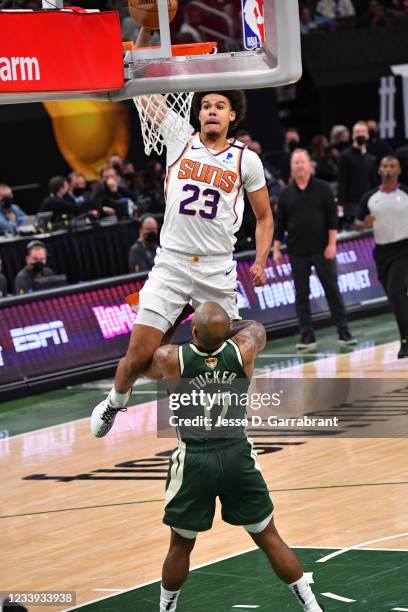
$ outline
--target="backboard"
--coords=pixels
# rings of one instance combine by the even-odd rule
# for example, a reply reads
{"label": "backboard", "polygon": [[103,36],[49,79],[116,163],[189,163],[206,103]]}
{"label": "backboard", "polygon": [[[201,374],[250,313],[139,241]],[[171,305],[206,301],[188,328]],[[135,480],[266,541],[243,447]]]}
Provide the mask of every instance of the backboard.
{"label": "backboard", "polygon": [[[301,74],[301,61],[298,4],[298,0],[205,0],[191,0],[182,3],[174,21],[169,28],[166,0],[159,0],[160,34],[160,48],[134,51],[126,55],[126,73],[128,80],[123,90],[112,94],[113,99],[132,97],[141,91],[145,93],[164,93],[170,91],[204,91],[215,87],[219,89],[256,88],[277,86],[298,80]],[[180,58],[171,57],[170,44],[205,41],[217,41],[218,53]]]}
{"label": "backboard", "polygon": [[[153,38],[152,47],[124,52],[124,86],[97,91],[83,87],[80,91],[67,87],[62,90],[31,91],[0,93],[0,104],[61,99],[81,99],[85,98],[120,101],[144,94],[191,91],[205,91],[209,89],[245,89],[271,87],[295,82],[301,75],[301,60],[298,0],[179,0],[177,13],[173,22],[169,24],[166,0],[157,0],[160,26]],[[172,46],[187,43],[195,43],[213,41],[217,43],[217,53],[184,55],[175,57],[172,52]],[[123,4],[119,11],[121,22],[123,41],[132,40],[137,34],[138,26],[130,16],[127,7],[127,0],[120,0]],[[101,65],[95,66],[95,54],[92,59],[94,72],[102,74],[108,60],[106,49],[102,48],[96,51]],[[86,64],[86,58],[72,58],[72,63],[76,65],[78,61]],[[60,80],[64,79],[65,71],[61,70],[59,74]],[[51,58],[54,50],[51,46],[49,52]]]}

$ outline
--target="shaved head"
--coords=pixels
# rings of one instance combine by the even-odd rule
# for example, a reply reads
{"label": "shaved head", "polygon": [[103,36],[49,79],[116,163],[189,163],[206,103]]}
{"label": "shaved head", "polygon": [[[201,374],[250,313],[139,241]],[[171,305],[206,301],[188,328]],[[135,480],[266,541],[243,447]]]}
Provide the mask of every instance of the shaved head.
{"label": "shaved head", "polygon": [[228,337],[230,332],[230,321],[228,315],[224,309],[215,302],[205,302],[196,309],[192,321],[192,326],[193,342],[200,348],[207,352],[213,351],[219,348]]}

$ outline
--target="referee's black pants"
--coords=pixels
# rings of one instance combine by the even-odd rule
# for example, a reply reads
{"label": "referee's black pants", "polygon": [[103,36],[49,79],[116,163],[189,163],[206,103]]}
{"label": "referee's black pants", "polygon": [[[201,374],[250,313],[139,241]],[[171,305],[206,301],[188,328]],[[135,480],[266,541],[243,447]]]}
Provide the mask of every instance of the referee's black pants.
{"label": "referee's black pants", "polygon": [[313,330],[309,296],[310,292],[309,280],[311,272],[311,267],[314,266],[318,277],[323,287],[333,320],[339,332],[344,331],[348,329],[344,303],[338,287],[336,259],[326,259],[323,253],[318,254],[304,255],[290,255],[290,260],[291,264],[296,296],[296,310],[300,325],[300,330],[302,334]]}
{"label": "referee's black pants", "polygon": [[401,337],[408,339],[408,240],[400,241],[383,245],[376,245],[373,253],[377,268],[379,280],[383,286],[395,316]]}

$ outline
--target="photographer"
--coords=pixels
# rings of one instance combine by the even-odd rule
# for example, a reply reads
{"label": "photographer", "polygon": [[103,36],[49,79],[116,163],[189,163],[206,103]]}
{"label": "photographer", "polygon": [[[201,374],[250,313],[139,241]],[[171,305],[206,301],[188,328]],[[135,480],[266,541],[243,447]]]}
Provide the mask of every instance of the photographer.
{"label": "photographer", "polygon": [[24,211],[14,203],[13,193],[10,187],[6,184],[0,184],[0,233],[16,234],[16,228],[25,215]]}
{"label": "photographer", "polygon": [[55,274],[53,270],[46,266],[48,254],[45,243],[37,240],[33,240],[27,245],[26,256],[26,266],[17,273],[15,280],[15,294],[22,294],[34,291],[34,284],[35,279],[51,276]]}

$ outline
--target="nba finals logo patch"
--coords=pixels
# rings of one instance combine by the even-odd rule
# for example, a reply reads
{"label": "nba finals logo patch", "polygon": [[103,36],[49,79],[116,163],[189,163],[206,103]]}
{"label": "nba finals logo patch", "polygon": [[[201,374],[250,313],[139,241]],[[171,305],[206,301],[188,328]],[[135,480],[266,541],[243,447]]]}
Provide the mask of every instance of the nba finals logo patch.
{"label": "nba finals logo patch", "polygon": [[212,369],[215,369],[216,365],[217,367],[218,359],[215,357],[210,357],[205,359],[205,362],[208,367]]}
{"label": "nba finals logo patch", "polygon": [[242,11],[243,29],[244,45],[245,49],[250,50],[261,48],[263,45],[265,40],[264,35],[264,23],[263,0],[242,0]]}

